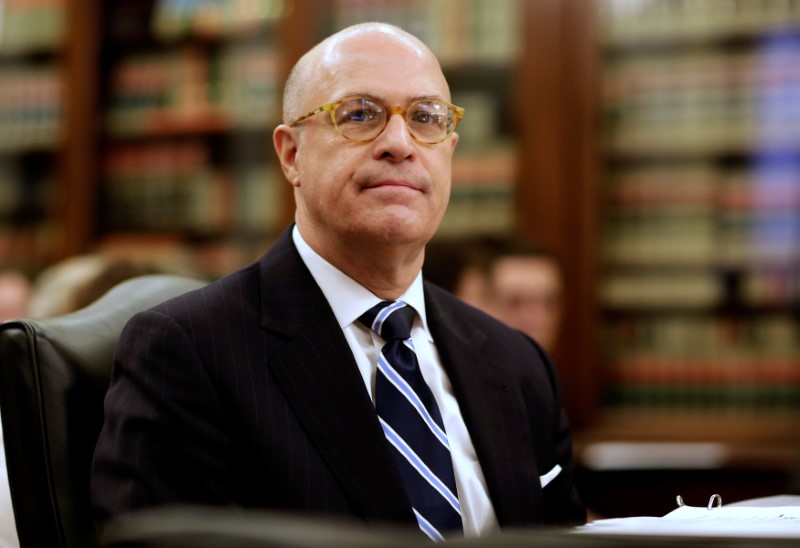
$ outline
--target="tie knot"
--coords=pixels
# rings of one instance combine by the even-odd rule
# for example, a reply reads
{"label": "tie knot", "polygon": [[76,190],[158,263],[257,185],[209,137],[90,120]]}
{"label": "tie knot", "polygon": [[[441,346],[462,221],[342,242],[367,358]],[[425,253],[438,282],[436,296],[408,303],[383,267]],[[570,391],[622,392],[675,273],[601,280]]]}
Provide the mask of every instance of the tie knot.
{"label": "tie knot", "polygon": [[404,340],[409,338],[415,314],[415,310],[402,301],[383,301],[373,307],[363,314],[359,319],[360,322],[374,331],[383,338],[387,340],[394,339],[400,339]]}

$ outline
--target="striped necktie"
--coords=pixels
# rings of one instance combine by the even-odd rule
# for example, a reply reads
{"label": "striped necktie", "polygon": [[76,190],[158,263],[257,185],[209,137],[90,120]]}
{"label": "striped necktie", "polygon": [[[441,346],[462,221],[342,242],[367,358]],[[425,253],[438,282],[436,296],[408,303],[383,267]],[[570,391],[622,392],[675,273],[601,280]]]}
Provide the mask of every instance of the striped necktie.
{"label": "striped necktie", "polygon": [[402,301],[383,301],[362,315],[358,320],[386,340],[378,359],[375,393],[375,402],[377,413],[421,530],[434,540],[443,540],[446,533],[463,532],[460,505],[458,501],[450,450],[441,415],[431,390],[423,379],[410,336],[410,332],[416,312]]}

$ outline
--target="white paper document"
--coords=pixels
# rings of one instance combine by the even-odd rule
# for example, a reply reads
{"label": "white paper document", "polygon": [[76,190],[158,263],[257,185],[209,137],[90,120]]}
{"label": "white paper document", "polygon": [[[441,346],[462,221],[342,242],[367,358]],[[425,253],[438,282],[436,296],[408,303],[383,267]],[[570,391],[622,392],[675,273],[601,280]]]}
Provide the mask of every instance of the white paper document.
{"label": "white paper document", "polygon": [[576,529],[578,533],[598,533],[621,534],[715,536],[755,537],[800,538],[800,506],[757,507],[743,506],[734,506],[709,508],[686,506],[682,506],[662,517],[642,517],[620,518],[598,520]]}

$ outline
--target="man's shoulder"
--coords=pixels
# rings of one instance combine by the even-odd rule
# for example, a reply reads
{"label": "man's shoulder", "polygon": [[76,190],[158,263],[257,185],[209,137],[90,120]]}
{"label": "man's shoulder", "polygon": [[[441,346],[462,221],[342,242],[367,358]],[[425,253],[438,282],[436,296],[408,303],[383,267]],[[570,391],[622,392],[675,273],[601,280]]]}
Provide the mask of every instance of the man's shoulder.
{"label": "man's shoulder", "polygon": [[155,306],[151,310],[174,316],[192,312],[196,307],[201,306],[205,309],[229,302],[232,296],[239,295],[244,291],[250,292],[249,287],[257,287],[258,281],[258,263],[253,263],[215,280],[210,281],[201,287],[169,299]]}

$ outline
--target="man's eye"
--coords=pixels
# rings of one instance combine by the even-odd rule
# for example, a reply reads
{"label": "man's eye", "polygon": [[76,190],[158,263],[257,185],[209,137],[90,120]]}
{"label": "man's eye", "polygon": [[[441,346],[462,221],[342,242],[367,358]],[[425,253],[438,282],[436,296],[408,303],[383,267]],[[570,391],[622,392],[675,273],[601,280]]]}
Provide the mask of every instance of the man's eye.
{"label": "man's eye", "polygon": [[438,125],[442,123],[440,117],[428,112],[423,111],[419,111],[413,114],[413,122],[424,125]]}
{"label": "man's eye", "polygon": [[376,119],[379,115],[377,111],[373,109],[359,109],[348,113],[343,117],[342,122],[347,123],[363,123],[372,121]]}

